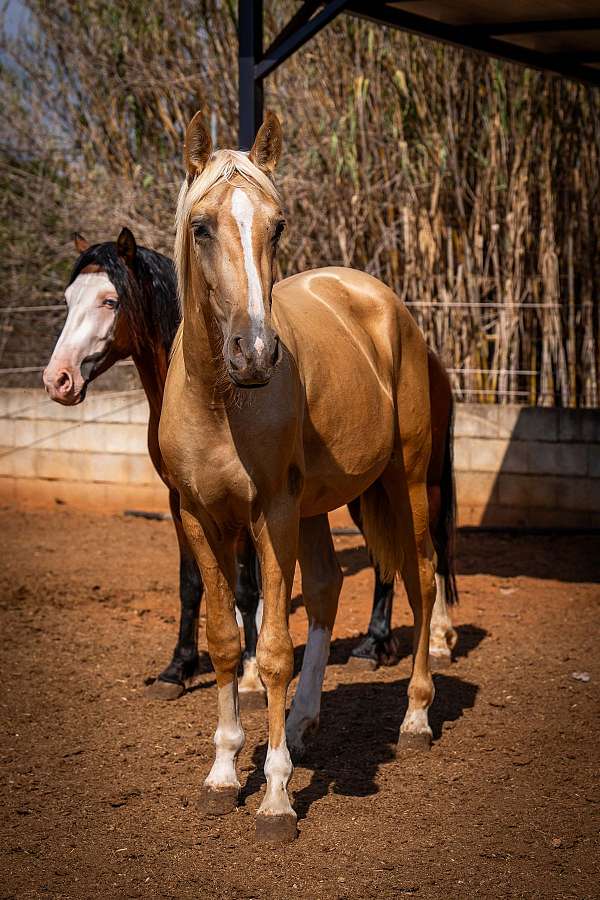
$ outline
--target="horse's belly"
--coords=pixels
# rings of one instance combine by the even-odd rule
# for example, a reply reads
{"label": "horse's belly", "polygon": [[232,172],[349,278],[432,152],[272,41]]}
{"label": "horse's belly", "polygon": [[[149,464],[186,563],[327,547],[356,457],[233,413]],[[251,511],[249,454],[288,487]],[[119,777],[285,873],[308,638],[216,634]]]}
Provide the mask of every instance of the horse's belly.
{"label": "horse's belly", "polygon": [[335,415],[328,418],[322,430],[317,430],[312,419],[305,435],[304,451],[305,457],[305,481],[301,505],[301,516],[308,517],[332,510],[348,502],[365,491],[379,476],[387,465],[393,449],[394,433],[393,409],[382,406],[380,401],[371,407],[360,405],[361,415],[356,415],[357,410],[340,408]]}

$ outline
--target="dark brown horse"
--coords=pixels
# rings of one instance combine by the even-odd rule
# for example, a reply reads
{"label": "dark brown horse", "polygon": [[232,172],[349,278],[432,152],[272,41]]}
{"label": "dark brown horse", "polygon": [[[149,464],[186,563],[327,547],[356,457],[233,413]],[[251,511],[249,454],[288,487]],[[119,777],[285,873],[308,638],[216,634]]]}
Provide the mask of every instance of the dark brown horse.
{"label": "dark brown horse", "polygon": [[199,610],[203,587],[201,577],[181,524],[178,491],[170,481],[159,449],[157,435],[170,349],[180,318],[173,261],[158,253],[137,245],[130,229],[124,228],[116,241],[90,245],[80,235],[75,238],[78,257],[65,292],[67,318],[43,377],[46,388],[51,398],[64,405],[76,405],[84,400],[88,384],[118,361],[131,357],[136,365],[149,405],[148,448],[154,468],[169,489],[169,500],[180,551],[180,592],[181,610],[179,636],[171,661],[150,689],[153,696],[165,699],[177,697],[183,692],[185,683],[192,679],[198,667],[197,637]]}

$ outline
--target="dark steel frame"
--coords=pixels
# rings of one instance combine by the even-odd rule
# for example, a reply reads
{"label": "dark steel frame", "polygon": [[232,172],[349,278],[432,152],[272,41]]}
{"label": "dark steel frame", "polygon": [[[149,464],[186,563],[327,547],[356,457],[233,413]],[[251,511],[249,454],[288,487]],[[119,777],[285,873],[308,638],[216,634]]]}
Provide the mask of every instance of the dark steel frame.
{"label": "dark steel frame", "polygon": [[454,26],[443,23],[370,0],[305,0],[270,46],[263,53],[263,0],[239,0],[239,144],[242,149],[250,149],[263,117],[263,80],[340,13],[345,12],[420,35],[593,85],[600,86],[600,69],[586,68],[586,63],[600,62],[600,53],[546,53],[521,47],[503,40],[511,35],[600,29],[600,17],[523,22],[498,23]]}

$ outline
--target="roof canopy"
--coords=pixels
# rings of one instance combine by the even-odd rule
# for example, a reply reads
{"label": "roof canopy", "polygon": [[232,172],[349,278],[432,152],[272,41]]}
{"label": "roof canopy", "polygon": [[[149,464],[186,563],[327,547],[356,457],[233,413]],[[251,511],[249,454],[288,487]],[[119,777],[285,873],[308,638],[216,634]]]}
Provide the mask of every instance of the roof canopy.
{"label": "roof canopy", "polygon": [[600,0],[405,0],[305,0],[267,50],[262,52],[262,20],[263,0],[239,0],[240,146],[249,148],[262,117],[262,80],[340,13],[345,12],[427,37],[595,85],[600,87]]}

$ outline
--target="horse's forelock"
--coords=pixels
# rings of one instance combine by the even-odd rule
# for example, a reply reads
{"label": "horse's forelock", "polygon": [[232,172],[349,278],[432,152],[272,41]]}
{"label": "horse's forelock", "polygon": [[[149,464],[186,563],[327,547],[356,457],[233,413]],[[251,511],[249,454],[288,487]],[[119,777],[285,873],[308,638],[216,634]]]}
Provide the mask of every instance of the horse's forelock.
{"label": "horse's forelock", "polygon": [[219,183],[232,181],[234,177],[239,176],[256,187],[276,203],[281,203],[280,195],[269,176],[255,165],[249,158],[248,154],[242,151],[230,150],[220,150],[215,152],[200,175],[190,184],[184,179],[179,195],[176,214],[175,262],[177,271],[180,301],[182,305],[187,294],[189,279],[189,265],[191,248],[189,227],[193,209],[211,189]]}

